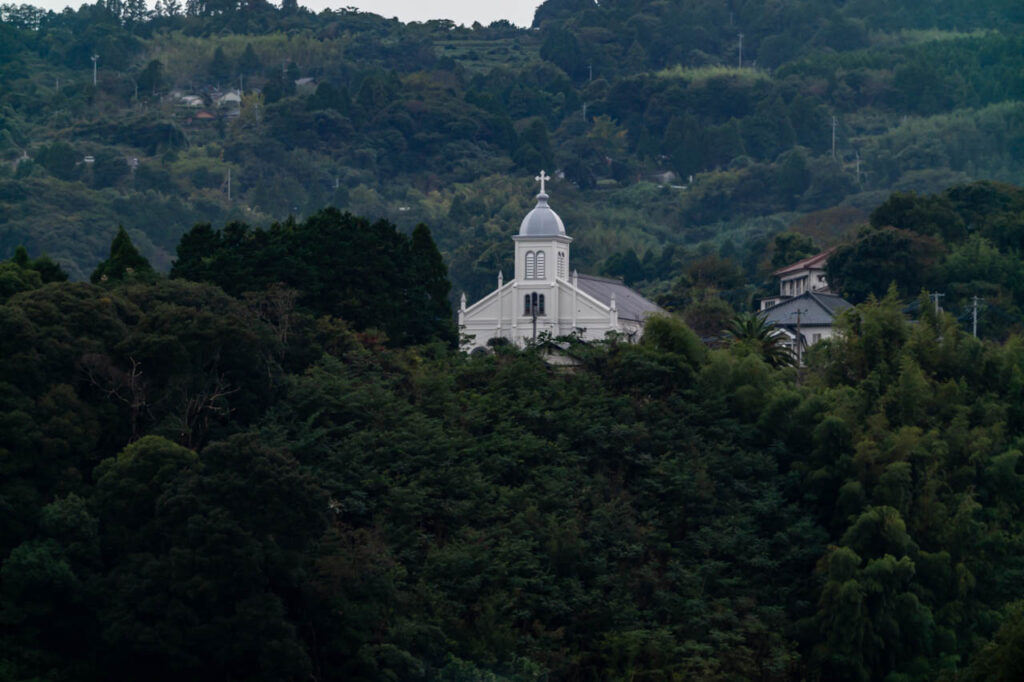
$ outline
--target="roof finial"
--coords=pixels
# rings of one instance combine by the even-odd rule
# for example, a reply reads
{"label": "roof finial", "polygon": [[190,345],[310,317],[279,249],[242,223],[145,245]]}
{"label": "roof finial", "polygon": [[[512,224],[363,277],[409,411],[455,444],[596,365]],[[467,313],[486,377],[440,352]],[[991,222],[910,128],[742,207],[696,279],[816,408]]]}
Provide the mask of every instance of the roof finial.
{"label": "roof finial", "polygon": [[540,194],[546,194],[545,187],[545,182],[551,179],[551,177],[546,175],[544,170],[541,170],[539,176],[535,177],[535,181],[540,181]]}

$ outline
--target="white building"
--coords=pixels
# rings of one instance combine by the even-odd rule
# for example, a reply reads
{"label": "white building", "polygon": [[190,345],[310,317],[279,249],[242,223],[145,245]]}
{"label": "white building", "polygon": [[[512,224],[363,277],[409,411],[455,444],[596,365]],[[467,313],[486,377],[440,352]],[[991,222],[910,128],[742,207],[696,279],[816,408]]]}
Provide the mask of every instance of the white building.
{"label": "white building", "polygon": [[822,340],[832,338],[834,331],[834,319],[838,314],[853,305],[829,290],[825,272],[831,249],[775,271],[772,275],[779,279],[779,296],[762,299],[760,313],[766,321],[777,326],[787,339],[786,345],[799,357],[810,346]]}
{"label": "white building", "polygon": [[545,182],[551,178],[542,173],[537,179],[541,184],[541,192],[537,196],[537,205],[523,220],[518,234],[513,237],[515,252],[514,277],[506,283],[499,271],[497,289],[467,308],[465,294],[461,298],[459,317],[460,332],[469,339],[462,347],[467,351],[487,346],[488,340],[502,338],[521,346],[545,332],[554,337],[575,334],[586,341],[604,339],[607,332],[614,331],[633,341],[639,340],[645,319],[650,313],[661,312],[660,308],[617,280],[580,274],[570,268],[570,247],[573,240],[566,233],[563,222],[548,204]]}
{"label": "white building", "polygon": [[830,293],[826,276],[826,267],[828,259],[834,249],[830,249],[775,271],[771,275],[779,279],[779,295],[761,300],[760,310],[765,310],[780,303],[786,299],[801,295],[806,292],[815,292]]}
{"label": "white building", "polygon": [[836,294],[807,291],[800,295],[786,299],[776,305],[761,312],[766,321],[775,325],[786,335],[788,347],[796,354],[802,355],[803,351],[818,342],[832,337],[834,333],[834,320],[839,313],[853,305]]}

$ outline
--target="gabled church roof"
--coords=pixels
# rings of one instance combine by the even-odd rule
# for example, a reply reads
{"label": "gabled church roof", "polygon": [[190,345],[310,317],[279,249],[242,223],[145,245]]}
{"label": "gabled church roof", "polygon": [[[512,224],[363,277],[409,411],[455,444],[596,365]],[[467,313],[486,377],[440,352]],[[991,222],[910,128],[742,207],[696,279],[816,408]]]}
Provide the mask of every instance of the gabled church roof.
{"label": "gabled church roof", "polygon": [[577,284],[579,289],[604,304],[610,306],[614,294],[619,319],[626,320],[643,321],[648,314],[664,312],[662,308],[645,298],[619,280],[590,275],[578,274]]}
{"label": "gabled church roof", "polygon": [[838,295],[815,292],[806,292],[798,296],[787,299],[765,310],[762,314],[765,320],[778,326],[793,327],[797,324],[797,319],[795,314],[798,310],[802,311],[800,323],[805,326],[832,326],[835,317],[845,309],[852,307],[850,303]]}

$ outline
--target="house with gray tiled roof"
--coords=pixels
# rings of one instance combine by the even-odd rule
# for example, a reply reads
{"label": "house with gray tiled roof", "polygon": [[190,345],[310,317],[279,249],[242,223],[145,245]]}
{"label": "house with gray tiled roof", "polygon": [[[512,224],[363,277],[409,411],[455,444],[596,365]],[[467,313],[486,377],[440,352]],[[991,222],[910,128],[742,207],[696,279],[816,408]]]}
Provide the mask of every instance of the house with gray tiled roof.
{"label": "house with gray tiled roof", "polygon": [[789,298],[761,312],[764,319],[778,327],[787,337],[789,346],[794,353],[799,353],[818,342],[832,337],[834,333],[834,322],[839,313],[853,305],[836,294],[807,291],[797,296]]}
{"label": "house with gray tiled roof", "polygon": [[809,347],[820,341],[833,337],[835,318],[844,310],[853,306],[849,302],[829,290],[825,272],[830,249],[777,270],[771,274],[779,280],[779,295],[762,299],[760,313],[766,321],[778,327],[787,338],[787,344],[798,357]]}

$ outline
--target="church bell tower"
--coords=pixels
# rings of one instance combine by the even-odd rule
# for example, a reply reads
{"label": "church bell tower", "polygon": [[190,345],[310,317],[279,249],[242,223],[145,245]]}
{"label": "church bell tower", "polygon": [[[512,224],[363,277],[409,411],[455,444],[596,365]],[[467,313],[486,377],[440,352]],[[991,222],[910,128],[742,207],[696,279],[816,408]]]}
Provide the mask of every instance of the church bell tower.
{"label": "church bell tower", "polygon": [[570,274],[569,260],[571,239],[566,233],[562,220],[551,208],[548,203],[549,196],[546,192],[546,181],[551,179],[542,171],[536,179],[541,184],[535,208],[526,215],[521,224],[518,235],[514,236],[515,246],[515,279],[520,286],[547,284],[551,285],[557,280],[568,281]]}

